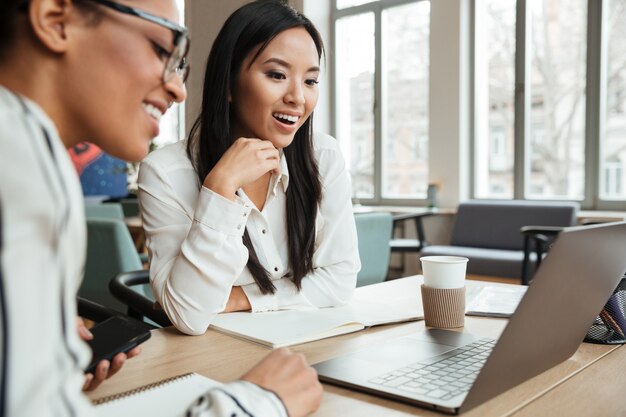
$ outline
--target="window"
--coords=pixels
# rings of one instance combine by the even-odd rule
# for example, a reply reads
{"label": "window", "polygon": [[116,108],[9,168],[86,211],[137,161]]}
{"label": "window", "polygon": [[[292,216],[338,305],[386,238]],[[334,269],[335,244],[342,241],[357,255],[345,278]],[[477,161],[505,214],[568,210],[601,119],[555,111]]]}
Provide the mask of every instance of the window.
{"label": "window", "polygon": [[601,198],[608,200],[626,200],[626,188],[622,185],[626,183],[626,1],[610,1],[608,16],[606,21],[607,55],[605,79],[607,84],[606,97],[606,117],[605,134],[601,139],[601,164],[606,175],[602,178],[603,182]]}
{"label": "window", "polygon": [[[164,115],[160,122],[160,133],[157,137],[153,139],[153,147],[157,148],[183,139],[185,135],[185,111],[184,102],[182,103],[174,103],[170,109]],[[185,16],[184,7],[185,0],[175,0],[181,17]]]}
{"label": "window", "polygon": [[516,13],[515,0],[477,0],[475,12],[475,50],[476,74],[474,87],[476,96],[475,112],[476,116],[475,153],[475,176],[476,180],[475,195],[480,198],[513,198],[514,139],[514,115],[515,57],[515,19]]}
{"label": "window", "polygon": [[366,199],[374,196],[374,108],[375,40],[374,13],[363,13],[338,20],[336,24],[336,49],[337,53],[336,74],[336,107],[338,111],[336,126],[337,137],[342,144],[343,153],[352,175],[353,197]]}
{"label": "window", "polygon": [[[185,104],[184,103],[174,103],[162,117],[159,124],[160,131],[158,136],[151,141],[150,146],[151,150],[159,148],[167,144],[176,142],[185,138]],[[135,193],[137,189],[137,180],[139,164],[138,162],[127,163],[128,183],[128,190]],[[176,0],[177,7],[181,16],[184,16],[184,0]]]}
{"label": "window", "polygon": [[334,13],[335,31],[335,131],[352,176],[353,197],[364,202],[382,203],[425,200],[428,183],[428,93],[430,1],[414,1],[383,0],[379,1],[337,0]]}
{"label": "window", "polygon": [[[479,198],[508,198],[570,200],[580,201],[586,208],[623,208],[626,195],[622,185],[626,180],[626,171],[623,164],[626,156],[626,1],[620,0],[474,0],[474,146],[473,195]],[[611,205],[610,200],[621,201],[620,205]]]}

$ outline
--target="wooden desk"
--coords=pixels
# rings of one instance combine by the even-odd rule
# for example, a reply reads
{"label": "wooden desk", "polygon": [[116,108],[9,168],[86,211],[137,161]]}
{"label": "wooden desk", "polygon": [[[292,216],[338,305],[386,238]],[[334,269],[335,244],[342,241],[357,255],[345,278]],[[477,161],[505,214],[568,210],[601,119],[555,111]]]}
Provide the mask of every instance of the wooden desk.
{"label": "wooden desk", "polygon": [[[143,353],[126,364],[121,372],[88,396],[92,399],[120,392],[182,373],[194,371],[223,382],[234,380],[254,365],[269,352],[268,348],[238,339],[210,330],[201,336],[184,336],[172,328],[154,330],[152,338],[143,345]],[[619,364],[618,368],[623,370],[626,362],[626,350],[618,349],[614,346],[582,344],[576,353],[568,360],[485,403],[464,415],[470,416],[543,415],[552,407],[560,407],[561,397],[557,394],[561,389],[569,397],[574,411],[584,406],[593,407],[606,407],[611,410],[605,402],[596,402],[592,395],[578,397],[575,389],[581,381],[591,389],[595,388],[592,382],[594,374],[602,375],[611,364]],[[313,416],[336,416],[340,415],[361,416],[442,416],[431,411],[325,384],[325,392],[321,407]],[[359,332],[296,346],[292,349],[303,353],[311,364],[376,343],[424,330],[424,321],[372,328]],[[380,298],[382,292],[389,294],[414,294],[416,305],[421,305],[419,286],[422,277],[411,277],[360,288],[356,290],[359,298]],[[465,331],[496,338],[505,327],[507,320],[475,317],[466,317]],[[616,395],[626,379],[625,373],[611,372],[611,385],[615,387],[608,393],[621,402],[624,395]],[[468,294],[472,293],[483,284],[475,281],[468,281]],[[522,413],[534,406],[530,414]],[[490,283],[488,285],[509,285]],[[574,412],[568,415],[581,415]]]}
{"label": "wooden desk", "polygon": [[554,415],[569,416],[602,417],[611,416],[626,416],[626,397],[624,391],[626,376],[626,347],[622,346],[613,350],[605,356],[547,393],[513,415],[519,417],[556,416]]}

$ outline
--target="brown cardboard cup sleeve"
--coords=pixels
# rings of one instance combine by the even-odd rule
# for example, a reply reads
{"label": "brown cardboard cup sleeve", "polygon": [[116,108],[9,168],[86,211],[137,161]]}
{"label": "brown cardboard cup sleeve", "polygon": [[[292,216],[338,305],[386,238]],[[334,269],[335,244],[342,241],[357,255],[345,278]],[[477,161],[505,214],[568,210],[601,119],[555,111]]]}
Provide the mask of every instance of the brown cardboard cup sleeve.
{"label": "brown cardboard cup sleeve", "polygon": [[441,328],[456,328],[464,326],[465,303],[465,287],[445,289],[433,288],[425,285],[421,285],[421,290],[425,321],[426,326]]}

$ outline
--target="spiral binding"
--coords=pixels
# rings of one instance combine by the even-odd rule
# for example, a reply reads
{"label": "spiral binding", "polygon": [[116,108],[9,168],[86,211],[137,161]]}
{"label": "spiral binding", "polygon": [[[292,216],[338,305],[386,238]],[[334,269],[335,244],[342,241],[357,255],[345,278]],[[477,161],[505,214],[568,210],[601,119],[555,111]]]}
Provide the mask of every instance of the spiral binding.
{"label": "spiral binding", "polygon": [[171,377],[152,383],[127,391],[120,393],[96,399],[92,400],[93,405],[98,405],[117,400],[121,399],[148,391],[154,388],[174,382],[187,378],[191,377],[194,373],[187,373],[172,377]]}

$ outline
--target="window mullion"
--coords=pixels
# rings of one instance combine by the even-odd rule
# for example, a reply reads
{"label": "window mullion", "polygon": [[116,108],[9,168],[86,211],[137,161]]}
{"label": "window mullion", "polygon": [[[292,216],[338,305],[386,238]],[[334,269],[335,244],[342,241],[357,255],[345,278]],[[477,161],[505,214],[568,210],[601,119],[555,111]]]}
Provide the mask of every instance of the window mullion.
{"label": "window mullion", "polygon": [[526,160],[529,147],[527,137],[530,130],[530,70],[531,56],[530,49],[531,21],[528,0],[518,0],[517,4],[516,27],[515,77],[515,108],[514,135],[515,141],[514,164],[514,199],[521,199],[525,198],[527,168]]}
{"label": "window mullion", "polygon": [[382,10],[379,3],[375,10],[375,71],[374,90],[375,94],[374,101],[374,196],[374,203],[380,204],[382,200],[382,134],[383,130],[382,121],[382,107],[383,103],[382,94],[382,64]]}
{"label": "window mullion", "polygon": [[604,121],[606,117],[606,81],[603,74],[606,70],[607,56],[607,44],[605,23],[607,8],[604,1],[589,0],[588,4],[587,63],[587,80],[585,148],[585,176],[588,180],[586,186],[583,206],[589,208],[597,208],[600,197],[601,172],[602,166],[600,159],[602,143],[604,139]]}

